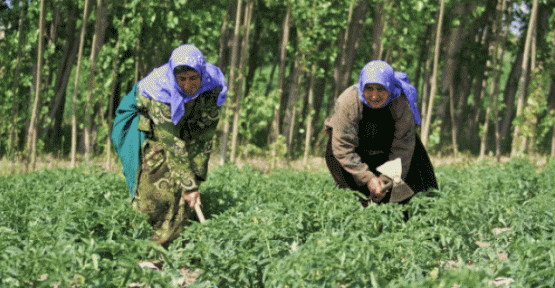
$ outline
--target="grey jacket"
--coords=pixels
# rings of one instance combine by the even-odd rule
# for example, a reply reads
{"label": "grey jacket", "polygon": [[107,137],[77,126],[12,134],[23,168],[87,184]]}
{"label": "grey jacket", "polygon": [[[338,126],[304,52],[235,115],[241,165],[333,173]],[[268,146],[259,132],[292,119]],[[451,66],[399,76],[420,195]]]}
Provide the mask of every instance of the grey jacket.
{"label": "grey jacket", "polygon": [[[355,84],[345,90],[337,99],[335,105],[334,114],[325,121],[326,128],[332,130],[331,136],[331,140],[333,155],[344,169],[353,176],[354,180],[359,186],[366,185],[376,175],[370,171],[368,165],[361,161],[361,157],[355,150],[359,145],[359,139],[358,135],[360,122],[363,114],[363,104],[358,95],[358,91]],[[415,146],[415,123],[412,112],[406,97],[402,94],[382,109],[389,108],[395,124],[394,136],[390,151],[375,151],[375,153],[382,153],[389,152],[389,161],[401,157],[402,165],[402,178],[405,179],[408,173]]]}

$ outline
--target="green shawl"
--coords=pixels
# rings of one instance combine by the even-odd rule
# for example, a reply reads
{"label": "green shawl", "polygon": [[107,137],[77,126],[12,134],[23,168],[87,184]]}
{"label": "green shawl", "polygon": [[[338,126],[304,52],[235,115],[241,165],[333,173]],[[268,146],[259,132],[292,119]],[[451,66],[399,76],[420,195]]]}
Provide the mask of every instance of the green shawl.
{"label": "green shawl", "polygon": [[136,184],[137,173],[139,166],[139,152],[146,138],[145,133],[138,130],[139,114],[136,101],[137,89],[137,84],[135,84],[130,92],[123,97],[115,113],[116,114],[111,135],[111,138],[123,166],[123,170],[131,196],[133,197]]}

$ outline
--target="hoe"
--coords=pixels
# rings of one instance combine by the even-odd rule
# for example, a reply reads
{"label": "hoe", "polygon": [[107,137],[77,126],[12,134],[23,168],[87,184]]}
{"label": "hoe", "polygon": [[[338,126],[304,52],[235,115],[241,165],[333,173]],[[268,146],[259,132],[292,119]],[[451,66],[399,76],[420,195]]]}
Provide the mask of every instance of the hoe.
{"label": "hoe", "polygon": [[401,179],[402,169],[402,163],[400,158],[396,158],[383,164],[375,169],[379,172],[383,174],[380,175],[381,180],[385,183],[384,189],[383,190],[387,193],[383,201],[385,203],[396,203],[401,202],[413,196],[416,193]]}

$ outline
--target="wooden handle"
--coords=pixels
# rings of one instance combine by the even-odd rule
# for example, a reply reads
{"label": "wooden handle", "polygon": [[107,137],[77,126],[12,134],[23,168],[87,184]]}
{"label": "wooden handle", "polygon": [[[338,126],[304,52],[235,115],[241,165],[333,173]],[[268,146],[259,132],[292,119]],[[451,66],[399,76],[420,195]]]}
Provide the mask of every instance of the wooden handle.
{"label": "wooden handle", "polygon": [[204,223],[205,221],[205,220],[204,216],[200,207],[200,201],[196,201],[195,206],[194,204],[194,209],[196,213],[197,217],[198,218],[200,223]]}

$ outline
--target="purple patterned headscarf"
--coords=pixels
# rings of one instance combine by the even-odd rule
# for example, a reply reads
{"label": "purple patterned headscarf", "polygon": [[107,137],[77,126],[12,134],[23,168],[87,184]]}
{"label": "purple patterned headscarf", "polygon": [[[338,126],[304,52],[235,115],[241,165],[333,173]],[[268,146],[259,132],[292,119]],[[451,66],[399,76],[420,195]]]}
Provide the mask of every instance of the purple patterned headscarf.
{"label": "purple patterned headscarf", "polygon": [[365,84],[380,84],[385,87],[389,93],[389,97],[384,105],[386,105],[403,93],[406,97],[409,103],[416,124],[420,124],[421,120],[417,105],[417,92],[415,87],[410,84],[407,74],[402,72],[395,72],[391,66],[387,62],[380,60],[375,60],[366,64],[361,71],[359,78],[359,83],[358,87],[359,97],[366,106],[373,108],[366,100],[363,93]]}
{"label": "purple patterned headscarf", "polygon": [[[173,50],[168,63],[156,68],[146,77],[139,81],[138,86],[139,91],[145,96],[160,102],[170,104],[172,122],[176,125],[184,114],[184,104],[188,102],[204,92],[219,87],[223,88],[217,97],[217,105],[220,106],[225,102],[227,89],[225,78],[221,70],[213,64],[206,62],[204,56],[198,48],[190,44],[183,44]],[[187,95],[179,86],[173,72],[174,68],[183,65],[191,67],[201,75],[201,85],[198,91],[193,95]]]}

